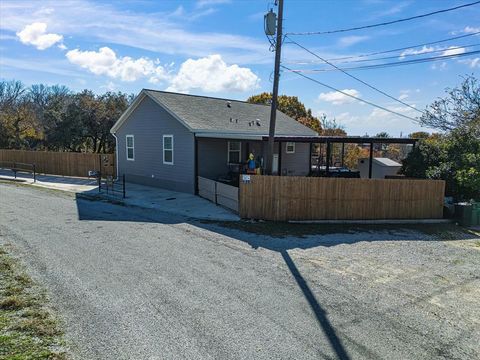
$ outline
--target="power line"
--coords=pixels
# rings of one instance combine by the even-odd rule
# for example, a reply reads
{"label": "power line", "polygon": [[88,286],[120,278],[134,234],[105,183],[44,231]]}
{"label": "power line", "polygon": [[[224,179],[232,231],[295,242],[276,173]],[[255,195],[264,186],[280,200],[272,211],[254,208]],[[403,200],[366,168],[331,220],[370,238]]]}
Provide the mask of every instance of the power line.
{"label": "power line", "polygon": [[480,43],[475,44],[469,44],[461,46],[458,46],[440,49],[418,53],[403,54],[392,56],[382,57],[378,58],[364,59],[347,61],[337,62],[337,64],[354,63],[355,63],[384,60],[389,59],[402,58],[415,56],[419,56],[427,54],[432,54],[442,52],[449,50],[448,51],[456,50],[464,48],[472,48],[480,46]]}
{"label": "power line", "polygon": [[338,67],[334,64],[324,59],[320,56],[287,36],[291,41],[299,47],[306,51],[317,58],[323,61],[327,64],[340,71],[346,75],[361,83],[379,93],[391,99],[420,113],[424,114],[424,112],[409,104],[403,101],[398,99],[370,84],[349,73]]}
{"label": "power line", "polygon": [[389,25],[393,24],[412,20],[426,17],[438,14],[452,11],[471,6],[476,5],[480,3],[480,1],[477,1],[469,3],[450,8],[439,10],[433,12],[396,20],[363,26],[341,29],[325,31],[303,32],[291,32],[286,35],[319,35],[346,32],[372,28],[377,27]]}
{"label": "power line", "polygon": [[294,71],[309,73],[329,72],[338,70],[343,71],[368,70],[372,69],[392,67],[396,66],[409,65],[420,63],[436,61],[443,60],[449,60],[455,58],[475,55],[480,53],[480,50],[471,51],[463,53],[432,57],[419,59],[415,59],[403,61],[386,63],[381,64],[369,65],[353,67],[344,67],[337,69],[309,69],[303,70],[299,69]]}
{"label": "power line", "polygon": [[[344,61],[335,62],[335,64],[357,63],[364,62],[377,61],[391,59],[409,57],[416,56],[420,56],[428,54],[432,54],[446,51],[447,50],[451,51],[452,50],[457,50],[463,48],[471,48],[480,46],[480,42],[476,44],[469,44],[461,46],[452,47],[416,53],[408,54],[403,54],[391,56],[375,58]],[[286,63],[293,64],[303,64],[305,65],[318,63],[318,61],[290,61]],[[290,43],[296,43],[291,41]],[[326,59],[330,62],[331,60]]]}
{"label": "power line", "polygon": [[343,60],[357,58],[361,58],[371,56],[378,55],[395,52],[406,50],[413,48],[431,45],[447,42],[459,39],[476,35],[480,34],[480,31],[476,32],[458,36],[449,38],[436,41],[419,44],[405,47],[388,50],[375,52],[353,56],[341,57],[326,59],[330,61]]}
{"label": "power line", "polygon": [[302,77],[334,91],[338,92],[348,97],[352,98],[356,100],[380,109],[415,122],[418,122],[418,120],[414,118],[400,113],[389,109],[382,106],[355,96],[333,87],[301,73],[296,70],[291,69],[283,65],[280,65],[281,67]]}

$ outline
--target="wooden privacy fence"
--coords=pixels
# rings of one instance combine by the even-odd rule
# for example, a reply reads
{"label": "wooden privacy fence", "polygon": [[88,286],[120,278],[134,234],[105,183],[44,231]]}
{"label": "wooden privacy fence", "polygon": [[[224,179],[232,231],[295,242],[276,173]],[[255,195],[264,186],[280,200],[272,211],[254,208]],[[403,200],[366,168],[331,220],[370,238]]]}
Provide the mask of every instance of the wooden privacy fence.
{"label": "wooden privacy fence", "polygon": [[87,177],[89,170],[101,171],[103,175],[115,175],[115,158],[113,154],[100,154],[84,153],[62,152],[38,151],[10,150],[0,149],[0,162],[18,162],[30,164],[35,164],[37,173],[52,174],[57,175]]}
{"label": "wooden privacy fence", "polygon": [[240,217],[279,221],[298,220],[348,220],[387,219],[429,219],[442,218],[445,186],[445,182],[441,180],[372,179],[323,178],[251,175],[249,182],[240,181],[240,196],[239,213]]}

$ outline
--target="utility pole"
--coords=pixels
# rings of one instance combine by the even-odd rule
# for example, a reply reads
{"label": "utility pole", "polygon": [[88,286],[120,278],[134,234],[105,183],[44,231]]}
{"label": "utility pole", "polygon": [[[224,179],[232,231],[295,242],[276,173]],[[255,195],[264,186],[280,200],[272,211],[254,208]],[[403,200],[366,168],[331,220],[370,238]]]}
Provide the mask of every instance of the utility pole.
{"label": "utility pole", "polygon": [[267,162],[266,167],[267,171],[267,175],[271,175],[273,171],[274,143],[277,104],[279,81],[281,56],[282,36],[283,10],[283,0],[278,0],[278,15],[275,50],[275,55],[274,78],[272,97],[271,106],[271,110],[269,132],[268,144],[267,151]]}

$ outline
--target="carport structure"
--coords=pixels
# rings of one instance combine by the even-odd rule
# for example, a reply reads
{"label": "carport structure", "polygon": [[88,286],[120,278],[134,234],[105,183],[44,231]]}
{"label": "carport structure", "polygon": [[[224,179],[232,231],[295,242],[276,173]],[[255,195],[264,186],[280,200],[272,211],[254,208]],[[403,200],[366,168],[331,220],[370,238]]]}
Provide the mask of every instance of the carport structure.
{"label": "carport structure", "polygon": [[[332,144],[341,144],[341,164],[344,165],[345,148],[345,144],[361,144],[369,146],[369,178],[372,178],[373,151],[375,144],[402,144],[411,145],[413,150],[419,139],[411,138],[390,138],[378,137],[356,136],[276,136],[273,141],[278,142],[281,148],[282,143],[292,142],[297,143],[310,143],[310,170],[312,166],[311,160],[312,158],[312,148],[313,144],[325,144],[326,148],[326,159],[325,170],[326,176],[330,176],[331,161],[332,153]],[[263,140],[267,141],[268,137],[264,135]],[[281,164],[281,157],[279,161]]]}

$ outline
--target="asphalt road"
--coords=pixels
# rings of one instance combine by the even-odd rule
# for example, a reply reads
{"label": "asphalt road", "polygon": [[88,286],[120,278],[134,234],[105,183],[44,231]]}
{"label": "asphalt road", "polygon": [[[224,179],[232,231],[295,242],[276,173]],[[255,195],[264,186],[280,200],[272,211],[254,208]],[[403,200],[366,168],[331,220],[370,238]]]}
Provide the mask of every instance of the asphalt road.
{"label": "asphalt road", "polygon": [[45,284],[51,299],[64,321],[68,340],[75,358],[82,359],[444,359],[471,359],[480,357],[480,317],[478,312],[480,295],[480,252],[474,239],[463,241],[435,241],[411,233],[357,234],[278,240],[242,233],[150,211],[75,198],[69,194],[0,184],[0,242],[13,244],[35,278]]}

